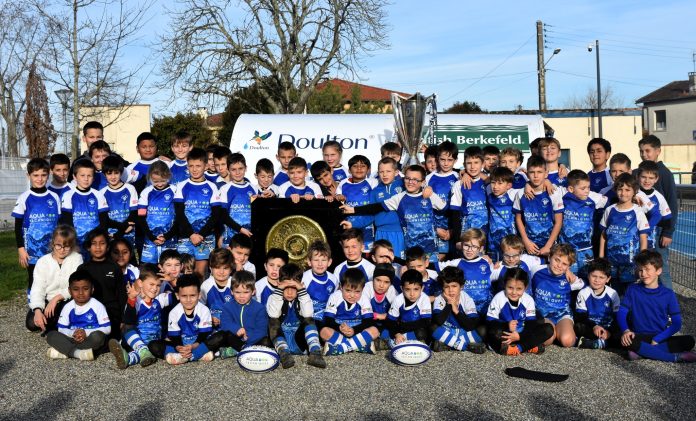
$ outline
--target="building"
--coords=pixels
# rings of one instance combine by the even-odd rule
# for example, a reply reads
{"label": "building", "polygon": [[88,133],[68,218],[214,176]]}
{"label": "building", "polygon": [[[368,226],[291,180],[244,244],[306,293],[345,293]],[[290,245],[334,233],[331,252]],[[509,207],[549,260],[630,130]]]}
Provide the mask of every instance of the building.
{"label": "building", "polygon": [[638,99],[635,103],[642,104],[642,127],[644,132],[659,137],[663,145],[661,158],[669,168],[675,171],[690,172],[696,159],[696,72],[690,72],[688,80],[674,81]]}
{"label": "building", "polygon": [[[119,154],[126,160],[130,162],[136,162],[139,158],[136,148],[136,139],[139,134],[143,132],[149,132],[151,127],[150,104],[140,104],[126,107],[84,107],[82,111],[82,115],[89,116],[79,123],[81,128],[87,121],[99,121],[104,127],[104,139],[110,146],[113,151]],[[85,146],[81,140],[80,148],[83,149]]]}
{"label": "building", "polygon": [[404,93],[376,87],[335,78],[317,83],[316,90],[320,91],[330,86],[335,87],[341,95],[344,101],[344,110],[348,110],[352,107],[353,95],[354,90],[358,91],[360,95],[360,99],[363,104],[379,110],[382,113],[392,113],[391,98],[391,94],[396,93],[405,97],[409,97],[413,94]]}

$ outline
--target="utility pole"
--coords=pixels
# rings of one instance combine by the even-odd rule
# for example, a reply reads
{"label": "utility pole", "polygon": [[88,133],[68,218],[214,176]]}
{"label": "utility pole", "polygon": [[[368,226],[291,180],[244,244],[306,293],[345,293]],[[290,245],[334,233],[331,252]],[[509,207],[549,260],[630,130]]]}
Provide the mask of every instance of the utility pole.
{"label": "utility pole", "polygon": [[539,112],[543,112],[547,110],[546,101],[545,70],[544,55],[544,45],[543,22],[539,19],[536,23],[537,47],[537,61],[538,83]]}
{"label": "utility pole", "polygon": [[598,123],[598,127],[599,137],[601,138],[603,137],[602,124],[602,115],[601,94],[600,71],[600,64],[599,41],[597,40],[595,41],[596,55],[596,62],[597,84],[597,105]]}

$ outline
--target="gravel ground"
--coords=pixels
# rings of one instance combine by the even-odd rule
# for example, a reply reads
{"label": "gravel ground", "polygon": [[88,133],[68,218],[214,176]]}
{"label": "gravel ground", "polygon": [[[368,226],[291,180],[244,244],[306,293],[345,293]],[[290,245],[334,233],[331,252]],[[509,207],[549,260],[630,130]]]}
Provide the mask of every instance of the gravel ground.
{"label": "gravel ground", "polygon": [[[387,361],[384,351],[377,356],[351,355],[328,358],[329,369],[321,370],[306,366],[304,357],[298,357],[295,368],[256,375],[243,372],[234,361],[226,360],[172,367],[161,361],[145,369],[136,367],[123,371],[117,369],[110,353],[92,363],[73,360],[49,361],[45,355],[47,344],[38,336],[23,329],[24,308],[18,300],[0,305],[0,420],[35,419],[206,419],[227,417],[235,419],[299,419],[316,420],[361,419],[389,420],[406,419],[500,419],[512,417],[526,419],[542,418],[589,419],[693,419],[696,409],[693,391],[696,386],[696,364],[670,364],[643,360],[631,363],[613,352],[551,348],[542,356],[530,355],[513,358],[499,356],[489,352],[482,356],[453,352],[439,353],[421,367],[399,367]],[[542,383],[506,377],[503,370],[515,366],[558,373],[569,373],[571,378],[562,383]],[[696,334],[696,293],[680,290],[680,300],[686,324],[682,332]]]}

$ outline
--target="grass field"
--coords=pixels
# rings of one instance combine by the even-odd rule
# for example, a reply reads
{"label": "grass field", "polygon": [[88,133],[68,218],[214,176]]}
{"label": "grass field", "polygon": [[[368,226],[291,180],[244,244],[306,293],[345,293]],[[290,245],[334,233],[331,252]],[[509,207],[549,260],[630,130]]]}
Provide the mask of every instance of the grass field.
{"label": "grass field", "polygon": [[17,250],[13,231],[7,232],[0,232],[0,301],[11,299],[24,292],[26,288],[26,271],[19,266]]}

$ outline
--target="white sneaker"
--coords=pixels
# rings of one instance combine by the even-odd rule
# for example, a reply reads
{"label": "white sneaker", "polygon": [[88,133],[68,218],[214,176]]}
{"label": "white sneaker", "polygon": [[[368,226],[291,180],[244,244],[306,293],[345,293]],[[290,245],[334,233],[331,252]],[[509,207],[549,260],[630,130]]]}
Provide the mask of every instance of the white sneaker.
{"label": "white sneaker", "polygon": [[91,349],[86,349],[82,350],[77,350],[75,353],[75,357],[80,360],[83,361],[93,361],[94,359],[93,350]]}
{"label": "white sneaker", "polygon": [[166,356],[166,360],[168,364],[173,365],[180,365],[185,363],[189,361],[189,359],[182,357],[180,353],[176,352],[178,353],[168,353]]}
{"label": "white sneaker", "polygon": [[66,359],[69,358],[65,355],[61,353],[52,347],[49,347],[47,351],[47,357],[51,359]]}
{"label": "white sneaker", "polygon": [[212,351],[209,351],[200,358],[200,361],[208,362],[213,361],[214,357],[214,355]]}

